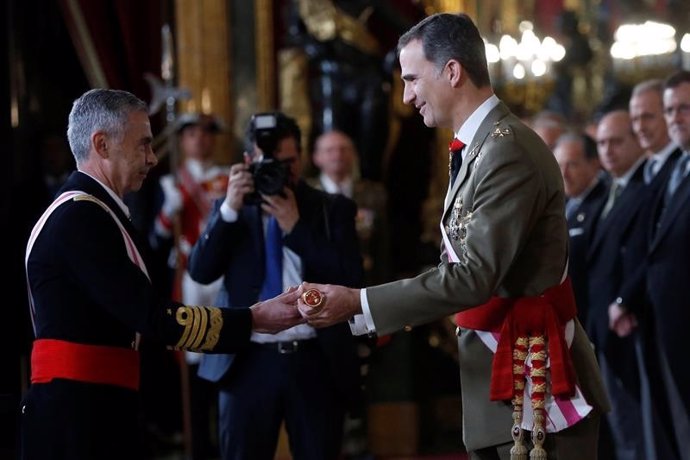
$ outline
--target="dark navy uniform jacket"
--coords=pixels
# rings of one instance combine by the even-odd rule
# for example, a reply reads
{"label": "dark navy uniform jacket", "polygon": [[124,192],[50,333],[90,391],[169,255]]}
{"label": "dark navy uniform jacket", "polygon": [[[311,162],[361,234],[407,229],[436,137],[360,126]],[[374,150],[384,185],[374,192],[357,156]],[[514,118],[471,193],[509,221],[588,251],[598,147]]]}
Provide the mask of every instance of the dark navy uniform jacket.
{"label": "dark navy uniform jacket", "polygon": [[[35,379],[21,403],[21,460],[139,459],[144,451],[139,440],[137,373],[132,374],[134,385],[128,386],[92,378],[101,373],[118,376],[129,374],[102,354],[95,359],[85,359],[84,350],[104,347],[131,356],[137,332],[171,346],[208,352],[238,350],[249,343],[252,320],[249,308],[232,310],[213,308],[188,307],[159,297],[145,273],[128,256],[126,242],[134,244],[143,258],[146,253],[145,245],[128,218],[102,185],[84,173],[74,171],[60,192],[79,190],[99,200],[102,204],[89,199],[70,199],[56,208],[46,221],[34,243],[28,259],[27,273],[33,299],[35,332],[34,354],[44,345],[58,342],[80,351],[71,360],[64,357],[69,354],[49,347],[48,354],[39,360],[32,354],[32,375],[47,367],[82,369],[86,366],[91,373],[87,376],[51,372],[48,379]],[[114,213],[123,226],[122,230],[103,204]]]}
{"label": "dark navy uniform jacket", "polygon": [[[122,233],[111,215],[99,205],[90,201],[80,200],[67,202],[56,209],[49,218],[35,242],[28,261],[28,279],[33,297],[35,312],[34,319],[36,338],[51,338],[86,344],[131,347],[136,331],[172,346],[178,345],[186,329],[176,320],[177,308],[182,305],[157,297],[156,291],[147,277],[128,257]],[[91,194],[107,205],[118,217],[142,254],[147,253],[143,241],[125,214],[102,186],[86,174],[74,172],[61,191],[78,190]],[[237,310],[222,310],[223,323],[214,350],[232,351],[247,344],[251,329],[251,314],[247,309]]]}

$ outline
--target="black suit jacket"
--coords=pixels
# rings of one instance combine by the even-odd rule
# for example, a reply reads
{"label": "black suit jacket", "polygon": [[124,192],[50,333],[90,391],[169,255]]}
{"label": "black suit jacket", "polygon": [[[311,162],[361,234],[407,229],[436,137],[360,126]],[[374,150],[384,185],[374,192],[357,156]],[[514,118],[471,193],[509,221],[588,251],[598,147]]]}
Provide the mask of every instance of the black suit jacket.
{"label": "black suit jacket", "polygon": [[[315,189],[301,181],[295,190],[300,217],[292,231],[284,237],[284,245],[293,251],[301,258],[304,281],[320,283],[331,283],[357,287],[361,285],[363,271],[355,227],[356,206],[352,200],[340,195],[332,195]],[[244,206],[240,211],[237,221],[230,223],[223,221],[220,214],[222,200],[218,200],[204,232],[194,246],[190,255],[188,269],[192,278],[201,283],[209,283],[225,275],[221,298],[227,300],[225,306],[231,309],[239,306],[255,304],[258,300],[264,278],[264,235],[260,208],[256,206]],[[349,398],[359,392],[359,367],[356,355],[355,342],[347,324],[341,323],[328,328],[317,330],[317,335],[325,353],[330,359],[334,382]],[[218,381],[224,377],[232,365],[234,355],[210,355],[203,358],[199,371],[199,376],[212,381]]]}
{"label": "black suit jacket", "polygon": [[690,373],[687,364],[687,326],[690,322],[690,297],[688,293],[688,280],[690,280],[690,176],[686,176],[668,204],[664,204],[664,189],[660,190],[652,207],[652,215],[659,216],[658,223],[650,222],[650,235],[646,269],[646,296],[649,300],[656,327],[655,334],[660,349],[665,355],[681,397],[686,413],[690,412]]}
{"label": "black suit jacket", "polygon": [[608,184],[607,176],[601,175],[594,186],[567,220],[569,235],[569,263],[568,270],[572,283],[580,320],[582,324],[587,324],[588,309],[587,252],[593,225],[597,219],[597,212],[601,211],[602,203],[606,200]]}
{"label": "black suit jacket", "polygon": [[676,148],[669,157],[652,181],[648,184],[645,200],[640,212],[639,224],[635,226],[635,231],[630,240],[630,252],[643,255],[641,261],[628,262],[631,266],[627,268],[626,272],[630,276],[626,276],[618,297],[622,299],[626,308],[637,315],[638,319],[644,319],[650,312],[649,300],[646,291],[647,260],[651,239],[654,235],[663,203],[663,199],[671,173],[682,152],[680,148]]}
{"label": "black suit jacket", "polygon": [[628,276],[627,269],[635,265],[633,258],[638,258],[641,264],[644,256],[629,250],[631,239],[640,220],[639,215],[648,192],[643,179],[644,161],[638,166],[625,188],[606,218],[601,220],[601,212],[606,200],[601,201],[592,232],[592,237],[587,254],[589,314],[586,329],[598,349],[604,350],[609,340],[613,338],[608,326],[608,307],[617,297],[624,280]]}

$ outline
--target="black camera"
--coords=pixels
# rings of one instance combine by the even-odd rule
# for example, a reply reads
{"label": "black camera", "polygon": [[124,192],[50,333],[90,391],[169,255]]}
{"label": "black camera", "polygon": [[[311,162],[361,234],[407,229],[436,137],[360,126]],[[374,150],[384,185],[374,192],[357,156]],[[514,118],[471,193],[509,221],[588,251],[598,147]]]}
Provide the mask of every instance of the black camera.
{"label": "black camera", "polygon": [[253,152],[255,143],[263,154],[261,160],[250,163],[249,169],[254,181],[254,192],[245,196],[245,204],[258,204],[262,202],[261,195],[277,195],[282,194],[283,189],[288,183],[289,170],[286,164],[273,157],[279,141],[286,137],[284,132],[279,130],[280,114],[274,113],[262,113],[253,115],[247,131],[246,146],[246,152]]}

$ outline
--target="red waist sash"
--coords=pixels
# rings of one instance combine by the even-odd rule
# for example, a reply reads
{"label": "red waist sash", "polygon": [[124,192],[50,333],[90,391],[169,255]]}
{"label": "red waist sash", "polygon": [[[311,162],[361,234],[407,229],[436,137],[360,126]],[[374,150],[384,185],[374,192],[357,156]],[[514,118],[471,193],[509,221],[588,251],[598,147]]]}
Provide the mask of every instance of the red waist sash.
{"label": "red waist sash", "polygon": [[56,378],[61,378],[91,383],[115,385],[137,391],[139,387],[139,354],[136,350],[117,347],[81,344],[55,339],[38,339],[34,341],[31,359],[31,383],[47,383]]}
{"label": "red waist sash", "polygon": [[565,324],[576,316],[577,310],[569,276],[563,283],[545,290],[541,296],[513,298],[492,297],[487,303],[456,314],[456,323],[463,328],[501,333],[493,360],[490,391],[490,400],[510,400],[513,396],[513,350],[517,337],[544,336],[547,341],[550,362],[551,390],[554,396],[571,397],[575,389],[575,372],[565,339]]}

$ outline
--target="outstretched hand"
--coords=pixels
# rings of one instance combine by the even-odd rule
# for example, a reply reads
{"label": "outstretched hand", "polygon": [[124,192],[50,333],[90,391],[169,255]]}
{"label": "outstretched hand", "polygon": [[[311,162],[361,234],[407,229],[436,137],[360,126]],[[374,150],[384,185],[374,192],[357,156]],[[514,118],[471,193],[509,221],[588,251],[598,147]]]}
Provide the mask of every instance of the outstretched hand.
{"label": "outstretched hand", "polygon": [[286,292],[268,300],[260,302],[250,307],[252,315],[252,327],[255,332],[274,334],[286,329],[305,322],[297,308],[297,301],[301,293],[299,291],[297,287],[291,287]]}
{"label": "outstretched hand", "polygon": [[[347,321],[356,314],[361,313],[360,293],[359,289],[353,289],[336,285],[329,285],[309,283],[304,282],[299,288],[299,294],[298,305],[299,311],[309,325],[319,328],[330,326],[337,323]],[[321,303],[315,307],[309,304],[309,298],[305,299],[303,296],[308,290],[317,290],[322,297]]]}

